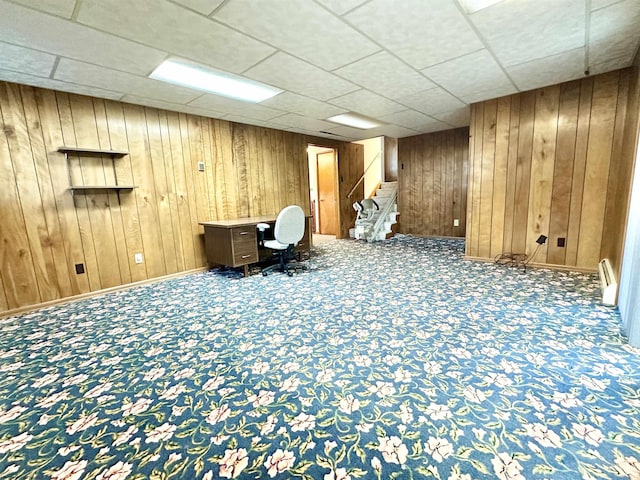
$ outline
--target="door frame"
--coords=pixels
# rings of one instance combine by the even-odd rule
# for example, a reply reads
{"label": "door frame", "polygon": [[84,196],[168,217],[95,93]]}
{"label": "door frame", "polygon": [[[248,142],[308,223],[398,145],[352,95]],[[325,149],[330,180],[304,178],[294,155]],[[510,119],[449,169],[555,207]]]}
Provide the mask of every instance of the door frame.
{"label": "door frame", "polygon": [[[313,142],[309,142],[307,147],[311,147],[325,150],[326,151],[316,153],[315,156],[314,161],[316,165],[315,171],[316,179],[315,177],[316,193],[317,195],[319,192],[318,183],[319,173],[317,166],[318,162],[317,154],[324,153],[333,152],[333,173],[334,187],[333,192],[335,204],[335,220],[336,230],[335,234],[337,238],[339,238],[340,228],[340,200],[338,178],[338,150],[336,147]],[[320,212],[319,201],[315,210],[318,217],[317,227],[316,229],[320,234]]]}

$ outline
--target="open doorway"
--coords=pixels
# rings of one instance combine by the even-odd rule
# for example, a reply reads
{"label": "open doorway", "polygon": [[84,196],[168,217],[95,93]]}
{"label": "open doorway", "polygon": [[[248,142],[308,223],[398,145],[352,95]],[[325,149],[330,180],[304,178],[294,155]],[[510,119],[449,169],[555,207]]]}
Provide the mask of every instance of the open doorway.
{"label": "open doorway", "polygon": [[313,220],[313,243],[316,244],[335,239],[338,231],[338,196],[337,153],[334,148],[308,144],[308,149],[310,197]]}

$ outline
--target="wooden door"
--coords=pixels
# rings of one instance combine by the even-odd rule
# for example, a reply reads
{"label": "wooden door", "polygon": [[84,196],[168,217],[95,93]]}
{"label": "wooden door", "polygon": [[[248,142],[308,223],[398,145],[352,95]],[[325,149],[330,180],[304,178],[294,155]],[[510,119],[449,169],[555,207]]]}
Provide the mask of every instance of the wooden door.
{"label": "wooden door", "polygon": [[317,164],[318,190],[318,222],[320,234],[336,235],[337,229],[337,215],[335,154],[334,150],[327,152],[316,154]]}
{"label": "wooden door", "polygon": [[364,197],[364,186],[362,182],[358,185],[351,196],[348,196],[350,191],[362,176],[364,172],[364,146],[359,144],[351,143],[342,143],[338,148],[337,170],[338,182],[337,208],[338,214],[337,238],[349,238],[349,229],[353,227],[355,223],[356,213],[352,206],[353,202]]}

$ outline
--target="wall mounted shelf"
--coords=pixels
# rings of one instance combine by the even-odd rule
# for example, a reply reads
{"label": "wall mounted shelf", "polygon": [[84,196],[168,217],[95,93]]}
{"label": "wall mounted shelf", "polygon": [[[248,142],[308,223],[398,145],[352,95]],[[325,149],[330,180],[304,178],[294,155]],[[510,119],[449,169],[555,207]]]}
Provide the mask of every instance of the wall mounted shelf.
{"label": "wall mounted shelf", "polygon": [[[72,193],[77,192],[83,192],[105,190],[115,190],[118,194],[122,191],[130,191],[137,187],[133,185],[126,185],[118,184],[115,165],[115,160],[124,157],[130,153],[126,151],[106,149],[95,149],[78,147],[62,146],[58,148],[58,152],[64,153],[69,169],[69,175],[70,189]],[[71,166],[69,162],[69,154],[76,155],[79,159],[84,156],[110,156],[112,161],[113,173],[115,184],[109,185],[74,185],[71,176]]]}

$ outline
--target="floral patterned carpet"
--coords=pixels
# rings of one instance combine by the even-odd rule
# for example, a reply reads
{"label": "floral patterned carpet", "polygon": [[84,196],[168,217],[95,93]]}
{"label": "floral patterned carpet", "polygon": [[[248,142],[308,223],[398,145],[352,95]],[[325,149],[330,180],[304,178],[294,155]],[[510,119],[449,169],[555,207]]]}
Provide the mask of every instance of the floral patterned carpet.
{"label": "floral patterned carpet", "polygon": [[617,310],[601,306],[596,275],[517,269],[492,264],[463,261],[464,241],[399,236],[384,243],[370,244],[340,240],[317,246],[308,272],[290,278],[280,274],[242,278],[236,273],[205,272],[0,320],[0,479],[141,479],[284,478],[342,480],[361,478],[475,480],[480,479],[640,479],[640,352],[626,344]]}

